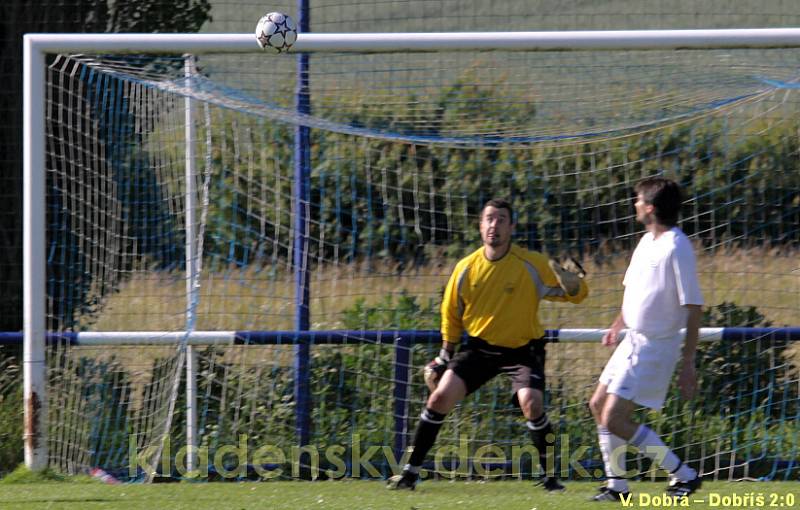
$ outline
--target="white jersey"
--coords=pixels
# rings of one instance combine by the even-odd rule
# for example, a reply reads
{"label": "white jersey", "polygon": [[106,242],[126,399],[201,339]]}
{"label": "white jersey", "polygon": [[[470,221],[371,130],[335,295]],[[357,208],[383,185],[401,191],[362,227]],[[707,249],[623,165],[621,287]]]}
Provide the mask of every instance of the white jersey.
{"label": "white jersey", "polygon": [[698,283],[695,258],[690,241],[679,228],[674,227],[657,238],[649,232],[643,236],[634,252],[623,281],[625,287],[622,308],[623,319],[627,327],[636,331],[651,339],[670,338],[680,338],[679,330],[686,327],[688,312],[684,305],[703,305],[703,298]]}

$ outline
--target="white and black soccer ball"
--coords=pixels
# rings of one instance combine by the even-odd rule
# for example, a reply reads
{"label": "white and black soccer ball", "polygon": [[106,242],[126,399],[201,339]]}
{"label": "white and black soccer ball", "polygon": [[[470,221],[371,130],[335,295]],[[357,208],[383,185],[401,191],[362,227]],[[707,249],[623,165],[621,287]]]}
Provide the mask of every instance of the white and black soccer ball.
{"label": "white and black soccer ball", "polygon": [[259,46],[265,50],[271,50],[277,53],[288,51],[297,39],[297,26],[292,18],[285,14],[277,12],[272,12],[264,15],[258,22],[256,28],[255,33]]}

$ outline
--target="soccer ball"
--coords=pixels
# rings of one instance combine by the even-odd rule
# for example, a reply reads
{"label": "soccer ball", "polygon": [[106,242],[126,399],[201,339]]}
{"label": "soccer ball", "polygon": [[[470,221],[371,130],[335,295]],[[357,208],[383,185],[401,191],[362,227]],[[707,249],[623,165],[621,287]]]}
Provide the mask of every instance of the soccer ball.
{"label": "soccer ball", "polygon": [[288,51],[297,39],[297,27],[295,23],[288,15],[277,12],[272,12],[261,17],[257,24],[255,33],[259,46],[265,50],[271,50],[277,53]]}

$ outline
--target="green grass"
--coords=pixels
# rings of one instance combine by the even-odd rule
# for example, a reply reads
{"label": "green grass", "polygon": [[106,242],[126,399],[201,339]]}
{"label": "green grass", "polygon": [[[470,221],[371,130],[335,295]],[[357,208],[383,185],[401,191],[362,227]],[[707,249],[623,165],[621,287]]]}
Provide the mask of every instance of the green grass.
{"label": "green grass", "polygon": [[[601,0],[570,2],[547,0],[514,0],[492,1],[463,0],[449,3],[417,0],[388,2],[355,1],[351,2],[321,1],[313,4],[312,25],[314,31],[338,32],[355,31],[394,31],[469,30],[489,26],[488,30],[643,29],[666,28],[680,29],[701,28],[743,28],[797,26],[797,10],[794,3],[777,0],[737,0],[724,3],[687,0]],[[267,9],[285,12],[297,16],[296,3],[283,0],[263,4],[230,0],[211,0],[213,21],[204,25],[203,32],[224,32],[241,31],[250,32],[256,21]]]}
{"label": "green grass", "polygon": [[[799,302],[797,292],[800,277],[797,252],[779,253],[764,249],[741,249],[726,253],[710,254],[698,251],[698,270],[701,284],[708,307],[727,301],[741,307],[754,306],[775,326],[796,325]],[[437,304],[456,260],[436,260],[427,266],[411,268],[399,273],[391,264],[376,263],[370,271],[358,265],[313,268],[310,282],[312,329],[339,329],[343,328],[342,313],[353,306],[357,299],[365,297],[367,305],[378,303],[387,295],[406,291],[422,304],[433,298]],[[251,268],[216,274],[206,274],[201,278],[196,330],[287,330],[293,327],[293,274],[272,275]],[[185,322],[185,282],[183,273],[142,272],[122,283],[117,291],[106,297],[101,315],[84,320],[85,329],[96,331],[174,330]],[[622,298],[622,278],[627,266],[629,254],[607,256],[601,265],[590,259],[582,261],[588,273],[589,297],[580,306],[558,303],[542,302],[539,318],[546,327],[606,328],[618,313]]]}
{"label": "green grass", "polygon": [[[532,510],[598,508],[615,508],[614,504],[597,504],[586,501],[596,491],[597,483],[583,482],[569,483],[567,492],[560,494],[546,494],[529,482],[510,481],[485,483],[463,481],[422,483],[415,492],[389,492],[380,481],[290,482],[274,482],[130,485],[78,484],[53,482],[29,484],[0,484],[0,509],[143,509],[268,509],[305,510],[310,509],[341,510],[412,510],[473,509]],[[771,502],[786,502],[786,496],[794,497],[794,508],[800,508],[800,482],[707,482],[690,502],[690,508],[769,508]],[[664,505],[646,506],[647,496],[661,495],[664,483],[639,482],[631,484],[634,494],[631,508],[668,508]],[[765,500],[761,503],[710,506],[709,497],[734,496],[759,495]]]}

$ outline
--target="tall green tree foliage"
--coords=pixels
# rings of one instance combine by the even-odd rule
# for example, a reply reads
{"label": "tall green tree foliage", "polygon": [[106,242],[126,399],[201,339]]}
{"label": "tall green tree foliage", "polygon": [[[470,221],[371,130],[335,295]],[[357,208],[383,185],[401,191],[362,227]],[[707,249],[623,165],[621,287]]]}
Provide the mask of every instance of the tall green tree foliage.
{"label": "tall green tree foliage", "polygon": [[0,162],[3,166],[2,179],[3,194],[0,205],[0,331],[21,330],[22,260],[21,146],[22,106],[22,37],[24,33],[71,32],[197,32],[210,17],[211,4],[208,0],[8,0],[3,3],[3,16],[0,22],[0,42],[3,46],[0,61],[0,77],[4,84],[0,97],[0,109],[5,121],[0,126]]}
{"label": "tall green tree foliage", "polygon": [[[4,122],[0,123],[0,160],[3,170],[0,174],[0,275],[0,331],[20,330],[22,326],[22,56],[23,33],[72,32],[197,32],[210,17],[210,2],[205,0],[7,0],[3,4],[3,15],[0,21],[0,77],[4,85],[0,93],[0,112],[4,117]],[[21,437],[22,417],[21,386],[12,379],[19,379],[19,372],[6,370],[5,376],[0,382],[0,408],[9,410],[11,414],[4,413],[0,456],[3,461],[1,469],[13,466],[22,459]],[[19,353],[15,350],[0,351],[0,367],[17,366]]]}
{"label": "tall green tree foliage", "polygon": [[[357,260],[363,257],[380,257],[402,262],[422,263],[433,253],[457,256],[477,241],[476,216],[483,202],[494,195],[511,197],[518,215],[517,240],[531,248],[556,253],[569,249],[592,253],[606,240],[613,240],[622,249],[632,249],[630,233],[639,229],[631,212],[631,185],[643,176],[664,173],[682,182],[688,201],[681,227],[711,248],[732,241],[733,245],[776,245],[796,243],[800,238],[800,174],[797,170],[797,125],[779,125],[759,133],[730,133],[717,120],[709,119],[690,126],[680,125],[626,137],[565,146],[541,144],[522,149],[507,147],[471,150],[456,147],[415,145],[382,139],[363,139],[328,131],[312,130],[311,239],[324,239],[325,243],[312,243],[313,258]],[[209,216],[216,227],[238,230],[236,236],[224,241],[219,238],[206,238],[207,253],[232,253],[222,242],[235,244],[237,264],[267,264],[275,261],[258,253],[286,256],[287,245],[276,243],[275,230],[263,226],[278,221],[273,212],[261,217],[236,209],[242,173],[233,172],[232,156],[216,156],[214,175],[219,176],[224,198],[211,206]],[[276,211],[290,212],[290,126],[255,120],[247,132],[260,133],[261,139],[240,146],[235,158],[256,160],[250,182],[276,182],[282,189],[274,191]],[[414,115],[427,116],[435,136],[446,136],[456,118],[464,120],[478,114],[464,106],[480,96],[495,97],[489,92],[478,94],[467,86],[443,89],[437,110]],[[395,119],[406,118],[413,112],[378,105],[371,111],[339,120],[361,127],[381,118],[380,129],[391,130]],[[535,109],[516,113],[522,126],[536,121]],[[492,117],[492,106],[501,101],[484,100],[484,113]],[[225,144],[234,147],[232,129]],[[287,216],[278,223],[288,227]],[[253,154],[244,153],[251,146]]]}

